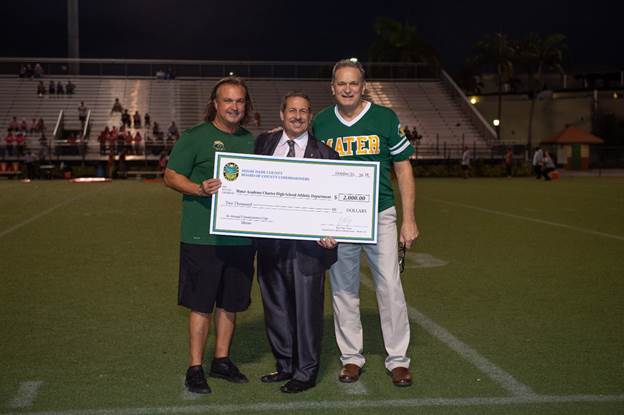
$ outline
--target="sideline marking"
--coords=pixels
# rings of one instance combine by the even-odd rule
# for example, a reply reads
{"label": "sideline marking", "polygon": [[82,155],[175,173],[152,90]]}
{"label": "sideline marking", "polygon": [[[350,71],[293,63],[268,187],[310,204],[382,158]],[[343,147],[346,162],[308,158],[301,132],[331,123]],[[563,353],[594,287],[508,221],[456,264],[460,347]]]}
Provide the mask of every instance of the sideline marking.
{"label": "sideline marking", "polygon": [[187,401],[193,401],[201,398],[202,394],[193,393],[189,391],[186,387],[185,382],[185,378],[183,375],[181,378],[182,391],[181,394],[181,399]]}
{"label": "sideline marking", "polygon": [[598,236],[624,241],[624,236],[606,233],[559,223],[513,214],[499,211],[466,204],[448,201],[441,199],[421,196],[422,199],[448,204],[448,205],[462,207],[479,211],[513,218],[562,228]]}
{"label": "sideline marking", "polygon": [[367,395],[368,391],[361,378],[360,380],[352,383],[346,383],[336,380],[336,383],[339,387],[345,394],[352,395]]}
{"label": "sideline marking", "polygon": [[93,192],[89,192],[78,195],[65,201],[51,207],[35,215],[30,218],[23,221],[1,232],[0,233],[0,238],[1,238],[14,231],[38,219],[59,208],[69,204],[75,201],[98,192],[104,189],[103,187]]}
{"label": "sideline marking", "polygon": [[[513,376],[497,366],[486,358],[481,355],[474,349],[453,335],[447,330],[408,304],[407,305],[408,317],[431,335],[441,341],[490,378],[501,387],[515,396],[519,396],[528,397],[537,396],[530,387],[516,380]],[[360,273],[360,278],[363,284],[374,291],[374,286],[371,280],[367,275]]]}
{"label": "sideline marking", "polygon": [[428,253],[424,253],[406,252],[406,258],[407,260],[405,264],[405,268],[409,269],[422,268],[431,268],[444,266],[448,265],[448,262],[435,257]]}
{"label": "sideline marking", "polygon": [[31,407],[38,394],[38,392],[44,381],[28,381],[26,382],[21,382],[18,390],[16,395],[10,402],[8,406],[13,409]]}
{"label": "sideline marking", "polygon": [[19,412],[14,415],[135,415],[168,414],[229,413],[249,413],[275,411],[320,410],[363,408],[414,407],[458,407],[494,405],[498,406],[524,404],[578,403],[585,402],[624,402],[624,395],[567,395],[561,396],[541,395],[533,396],[509,397],[457,398],[434,398],[383,400],[358,400],[324,401],[272,402],[260,402],[248,404],[214,404],[179,406],[144,407],[140,408],[119,408],[32,412]]}

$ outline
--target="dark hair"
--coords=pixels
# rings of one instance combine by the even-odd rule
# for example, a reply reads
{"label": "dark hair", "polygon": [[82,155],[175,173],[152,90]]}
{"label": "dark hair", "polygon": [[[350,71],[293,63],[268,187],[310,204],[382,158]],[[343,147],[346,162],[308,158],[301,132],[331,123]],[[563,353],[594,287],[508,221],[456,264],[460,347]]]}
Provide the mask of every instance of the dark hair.
{"label": "dark hair", "polygon": [[295,97],[299,97],[304,99],[307,100],[308,104],[308,108],[310,111],[312,110],[311,101],[308,95],[306,94],[301,90],[292,90],[294,91],[290,91],[283,96],[281,102],[281,110],[282,112],[286,109],[287,101],[290,98]]}
{"label": "dark hair", "polygon": [[253,104],[252,104],[248,89],[244,80],[238,77],[231,76],[219,80],[212,89],[206,111],[205,121],[211,122],[215,120],[216,114],[215,102],[218,90],[222,85],[233,85],[242,87],[245,92],[245,114],[240,124],[245,124],[249,119],[250,115],[253,110]]}
{"label": "dark hair", "polygon": [[360,73],[362,81],[365,81],[365,71],[361,63],[357,61],[354,61],[350,59],[344,59],[337,62],[334,66],[332,70],[332,82],[336,81],[335,80],[335,75],[338,70],[345,67],[353,68],[357,69]]}

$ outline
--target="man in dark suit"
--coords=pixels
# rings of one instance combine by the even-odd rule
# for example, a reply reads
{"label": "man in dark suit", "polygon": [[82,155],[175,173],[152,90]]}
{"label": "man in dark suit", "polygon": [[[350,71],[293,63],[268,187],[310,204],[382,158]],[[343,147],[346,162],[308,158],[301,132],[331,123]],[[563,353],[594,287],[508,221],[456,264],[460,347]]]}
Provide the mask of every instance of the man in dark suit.
{"label": "man in dark suit", "polygon": [[[332,238],[324,238],[319,241],[302,241],[258,238],[256,242],[257,253],[258,280],[263,302],[267,336],[276,361],[276,371],[261,377],[262,382],[287,382],[279,389],[286,393],[295,393],[304,391],[314,386],[319,369],[323,315],[324,289],[324,273],[337,260],[336,241]],[[311,117],[310,100],[303,92],[295,91],[287,94],[282,100],[281,113],[283,131],[258,135],[255,146],[255,154],[302,158],[339,159],[336,152],[315,138],[307,132]]]}

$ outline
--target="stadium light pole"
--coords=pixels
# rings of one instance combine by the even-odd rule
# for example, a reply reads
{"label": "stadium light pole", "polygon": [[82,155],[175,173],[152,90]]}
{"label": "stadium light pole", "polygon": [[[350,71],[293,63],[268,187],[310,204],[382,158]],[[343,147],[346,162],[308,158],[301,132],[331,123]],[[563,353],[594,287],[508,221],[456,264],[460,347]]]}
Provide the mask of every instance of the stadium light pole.
{"label": "stadium light pole", "polygon": [[[68,58],[77,59],[80,57],[79,50],[79,9],[78,0],[67,0],[67,20],[68,42]],[[69,73],[75,75],[79,74],[79,64],[73,62],[68,64]]]}

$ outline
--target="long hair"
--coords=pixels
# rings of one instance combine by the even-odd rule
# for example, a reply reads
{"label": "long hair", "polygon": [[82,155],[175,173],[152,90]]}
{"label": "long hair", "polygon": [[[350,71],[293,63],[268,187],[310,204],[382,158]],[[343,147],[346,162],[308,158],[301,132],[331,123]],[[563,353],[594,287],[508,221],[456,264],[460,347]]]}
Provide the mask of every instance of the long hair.
{"label": "long hair", "polygon": [[206,110],[205,121],[212,122],[216,116],[215,100],[216,100],[219,87],[226,84],[239,86],[243,88],[245,92],[245,114],[240,124],[242,125],[246,123],[249,119],[253,110],[253,105],[245,82],[242,78],[231,76],[219,80],[214,86],[211,92],[209,101]]}

